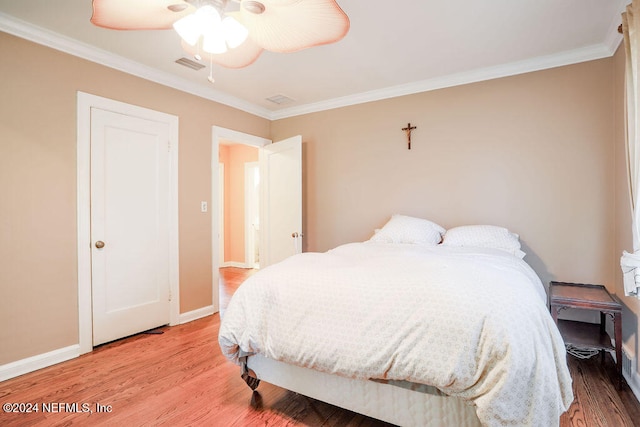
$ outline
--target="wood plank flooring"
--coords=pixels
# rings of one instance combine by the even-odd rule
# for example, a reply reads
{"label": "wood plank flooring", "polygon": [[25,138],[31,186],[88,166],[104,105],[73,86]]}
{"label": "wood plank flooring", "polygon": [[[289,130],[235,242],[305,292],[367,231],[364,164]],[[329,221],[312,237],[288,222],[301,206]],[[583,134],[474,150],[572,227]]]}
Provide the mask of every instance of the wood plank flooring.
{"label": "wood plank flooring", "polygon": [[[218,314],[183,325],[162,328],[163,335],[141,334],[98,347],[90,354],[0,383],[0,404],[10,403],[39,404],[39,412],[12,414],[0,411],[0,426],[69,426],[73,425],[194,426],[389,426],[385,423],[290,392],[263,382],[253,394],[240,378],[239,368],[223,359],[216,340],[221,319]],[[602,368],[598,358],[581,361],[571,358],[570,363],[576,399],[561,421],[561,426],[640,426],[640,405],[627,386],[619,393],[611,380],[616,373],[610,356]],[[225,308],[233,292],[249,272],[238,269],[223,269],[221,300]],[[48,404],[47,412],[43,412],[42,404]],[[99,404],[104,412],[97,412]],[[86,408],[93,412],[81,412]]]}

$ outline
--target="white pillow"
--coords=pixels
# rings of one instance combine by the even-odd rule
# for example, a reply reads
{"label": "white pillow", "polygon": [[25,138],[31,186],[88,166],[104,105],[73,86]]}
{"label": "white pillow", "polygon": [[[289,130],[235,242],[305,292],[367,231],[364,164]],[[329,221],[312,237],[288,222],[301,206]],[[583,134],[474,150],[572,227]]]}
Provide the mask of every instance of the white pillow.
{"label": "white pillow", "polygon": [[384,243],[406,243],[428,245],[436,245],[441,242],[445,229],[439,225],[425,219],[418,218],[396,214],[379,230],[375,234],[370,240],[371,242]]}
{"label": "white pillow", "polygon": [[473,247],[478,247],[499,249],[510,253],[520,258],[524,257],[525,253],[520,250],[521,246],[518,235],[505,228],[491,225],[471,225],[452,228],[446,231],[442,243],[443,246]]}

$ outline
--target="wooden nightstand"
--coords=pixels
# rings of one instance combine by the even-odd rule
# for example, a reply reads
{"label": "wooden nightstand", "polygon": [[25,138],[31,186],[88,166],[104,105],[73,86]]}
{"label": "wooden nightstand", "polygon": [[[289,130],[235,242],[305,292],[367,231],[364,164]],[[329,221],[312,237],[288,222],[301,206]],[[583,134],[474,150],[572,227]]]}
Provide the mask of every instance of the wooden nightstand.
{"label": "wooden nightstand", "polygon": [[[622,356],[621,345],[622,341],[621,304],[613,298],[604,286],[600,285],[568,283],[551,281],[549,292],[549,302],[551,314],[559,329],[567,345],[571,344],[576,347],[592,350],[601,351],[604,362],[604,350],[615,350],[618,375],[618,388],[622,389]],[[598,310],[600,314],[600,324],[563,320],[558,320],[558,314],[562,309],[572,308],[590,310]],[[615,347],[611,344],[611,340],[605,329],[605,323],[606,315],[612,316],[614,328]]]}

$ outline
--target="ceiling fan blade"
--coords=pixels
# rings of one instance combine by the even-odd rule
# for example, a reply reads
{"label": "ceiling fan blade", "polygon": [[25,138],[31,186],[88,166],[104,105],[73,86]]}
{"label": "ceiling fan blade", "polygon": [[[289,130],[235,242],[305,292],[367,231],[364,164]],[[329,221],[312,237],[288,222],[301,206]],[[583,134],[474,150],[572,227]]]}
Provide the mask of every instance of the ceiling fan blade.
{"label": "ceiling fan blade", "polygon": [[123,30],[153,30],[170,29],[175,21],[195,11],[195,7],[183,0],[93,0],[93,14],[90,20],[94,25],[110,29]]}
{"label": "ceiling fan blade", "polygon": [[[296,51],[315,46],[337,42],[347,34],[350,26],[349,18],[334,0],[263,0],[259,2],[264,6],[262,13],[253,13],[243,6],[246,0],[242,0],[240,9],[242,22],[249,30],[250,38],[265,49],[270,51],[283,53]],[[247,1],[247,6],[253,5],[257,2]]]}
{"label": "ceiling fan blade", "polygon": [[202,61],[205,65],[211,61],[216,64],[223,66],[227,68],[232,68],[236,69],[245,67],[254,63],[263,51],[263,49],[253,41],[248,39],[237,47],[226,51],[225,53],[219,54],[212,54],[202,51],[202,49],[198,50],[198,46],[192,46],[183,41],[182,42],[182,48],[189,54],[194,55],[198,54],[202,57]]}

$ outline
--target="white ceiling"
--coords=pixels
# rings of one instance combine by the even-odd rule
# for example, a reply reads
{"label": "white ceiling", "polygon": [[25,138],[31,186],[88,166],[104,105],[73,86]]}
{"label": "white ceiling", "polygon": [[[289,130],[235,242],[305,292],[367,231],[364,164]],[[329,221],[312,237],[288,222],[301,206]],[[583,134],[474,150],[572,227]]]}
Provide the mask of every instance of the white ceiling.
{"label": "white ceiling", "polygon": [[[255,63],[243,69],[227,69],[214,65],[215,84],[208,83],[209,67],[194,71],[173,62],[184,55],[178,35],[172,30],[158,31],[116,31],[95,27],[89,21],[92,11],[91,0],[0,0],[0,30],[118,69],[256,114],[265,118],[274,119],[348,105],[606,57],[613,54],[622,39],[617,31],[621,13],[629,0],[403,0],[393,1],[337,0],[350,19],[351,27],[346,37],[337,43],[288,54],[278,54],[265,51]],[[282,105],[273,104],[265,99],[279,94],[292,98],[294,102]]]}

